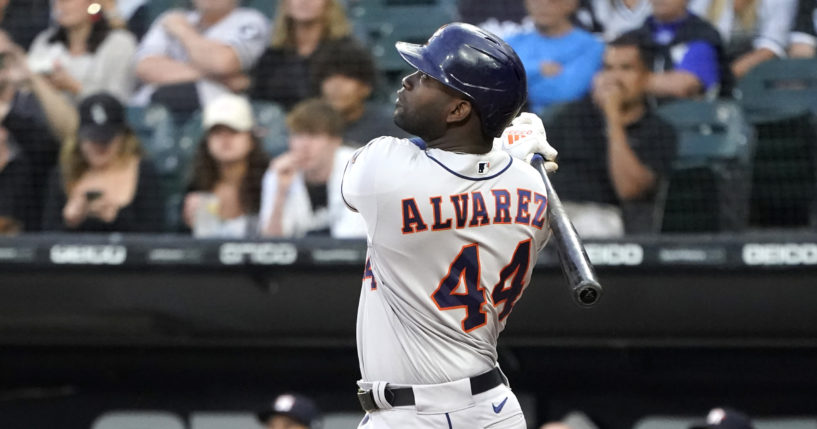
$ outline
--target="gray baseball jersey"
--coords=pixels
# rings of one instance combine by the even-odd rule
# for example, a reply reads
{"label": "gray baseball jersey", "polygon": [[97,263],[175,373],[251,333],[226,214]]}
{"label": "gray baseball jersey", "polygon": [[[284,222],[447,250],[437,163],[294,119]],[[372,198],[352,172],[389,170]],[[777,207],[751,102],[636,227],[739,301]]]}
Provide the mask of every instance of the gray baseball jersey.
{"label": "gray baseball jersey", "polygon": [[449,152],[437,149],[425,149],[422,142],[383,136],[362,147],[347,164],[341,192],[348,206],[362,214],[367,226],[368,252],[358,311],[357,343],[362,381],[385,381],[395,384],[435,384],[469,377],[493,369],[497,361],[496,342],[514,305],[527,287],[538,252],[546,243],[549,233],[545,218],[547,203],[546,192],[541,179],[533,168],[499,150],[480,155]]}
{"label": "gray baseball jersey", "polygon": [[[208,39],[218,41],[233,48],[240,62],[243,71],[249,70],[263,53],[269,43],[270,24],[263,14],[256,10],[248,8],[237,8],[212,26],[200,30],[202,35]],[[189,56],[181,42],[166,32],[162,24],[164,14],[156,19],[139,44],[135,57],[136,62],[151,56],[164,56],[179,61],[185,62],[189,61]],[[211,99],[229,90],[225,87],[213,81],[203,80],[199,87],[199,92],[203,93],[201,101],[203,105]],[[134,98],[134,104],[139,105],[147,104],[155,88],[151,85],[145,85]],[[188,20],[194,27],[198,27],[200,15],[198,11],[185,11]]]}

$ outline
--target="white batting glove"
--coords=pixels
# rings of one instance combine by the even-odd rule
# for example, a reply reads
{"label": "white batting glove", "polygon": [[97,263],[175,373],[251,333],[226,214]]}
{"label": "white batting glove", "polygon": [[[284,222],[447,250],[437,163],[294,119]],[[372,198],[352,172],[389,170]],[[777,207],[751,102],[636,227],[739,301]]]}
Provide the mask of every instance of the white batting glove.
{"label": "white batting glove", "polygon": [[540,118],[533,113],[523,112],[505,129],[500,137],[494,139],[494,148],[499,148],[514,157],[529,163],[534,154],[539,153],[545,158],[545,168],[548,173],[558,170],[556,159],[559,152],[548,143],[544,126]]}

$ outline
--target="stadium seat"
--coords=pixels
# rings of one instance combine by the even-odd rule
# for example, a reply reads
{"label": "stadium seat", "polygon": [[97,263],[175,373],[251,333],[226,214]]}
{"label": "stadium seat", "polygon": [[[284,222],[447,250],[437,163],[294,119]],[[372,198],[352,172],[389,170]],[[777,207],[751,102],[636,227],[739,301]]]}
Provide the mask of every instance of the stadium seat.
{"label": "stadium seat", "polygon": [[242,2],[242,6],[256,9],[263,13],[270,20],[274,19],[274,17],[277,6],[278,0],[245,0]]}
{"label": "stadium seat", "polygon": [[178,8],[187,8],[190,4],[188,0],[150,0],[148,3],[149,8],[148,9],[150,20],[152,22],[160,15],[164,12],[171,9]]}
{"label": "stadium seat", "polygon": [[814,114],[807,112],[802,112],[793,116],[774,119],[770,118],[754,122],[758,142],[753,164],[750,222],[757,227],[806,227],[815,225],[815,205],[817,189],[815,169],[817,165],[817,127]]}
{"label": "stadium seat", "polygon": [[266,152],[271,156],[276,156],[286,151],[288,147],[288,132],[286,126],[286,113],[281,105],[273,102],[265,101],[253,101],[252,105],[258,134],[262,141],[263,146]]}
{"label": "stadium seat", "polygon": [[388,79],[392,80],[412,69],[401,59],[394,46],[397,41],[403,41],[422,44],[441,26],[457,20],[458,13],[455,0],[351,0],[349,6],[349,14],[356,35],[370,47],[378,68],[386,74]]}
{"label": "stadium seat", "polygon": [[779,59],[761,63],[739,80],[736,95],[744,109],[750,122],[754,123],[793,116],[806,110],[817,114],[817,59]]}
{"label": "stadium seat", "polygon": [[347,412],[343,413],[337,412],[335,413],[328,413],[324,415],[323,424],[322,429],[345,429],[356,428],[364,416],[362,412]]}
{"label": "stadium seat", "polygon": [[[657,416],[647,416],[636,422],[632,429],[688,429],[690,425],[702,422],[702,418],[695,418],[683,416]],[[784,418],[752,418],[753,425],[757,429],[817,429],[817,419],[813,417],[788,417]]]}
{"label": "stadium seat", "polygon": [[663,193],[663,218],[661,231],[672,232],[739,230],[745,228],[748,222],[749,189],[752,156],[755,148],[754,132],[736,103],[724,100],[716,101],[703,101],[685,100],[663,105],[657,112],[678,130],[678,151],[669,180]]}
{"label": "stadium seat", "polygon": [[750,218],[751,224],[758,227],[804,227],[817,225],[815,206],[815,168],[817,164],[815,118],[817,114],[817,59],[780,59],[765,62],[754,68],[738,82],[737,97],[749,120],[756,127],[758,139],[753,171]]}
{"label": "stadium seat", "polygon": [[97,418],[91,425],[91,429],[187,429],[186,425],[180,417],[173,413],[165,411],[113,411],[104,414]]}
{"label": "stadium seat", "polygon": [[179,126],[175,121],[170,111],[162,105],[151,105],[145,108],[129,107],[126,113],[128,122],[140,140],[145,151],[154,164],[159,175],[162,185],[162,191],[166,201],[165,230],[170,231],[176,231],[180,224],[180,214],[182,198],[189,167],[193,157],[198,139],[190,136],[189,128],[200,129],[200,125],[193,127],[193,119]]}
{"label": "stadium seat", "polygon": [[251,413],[233,412],[196,412],[191,414],[189,419],[190,429],[262,429],[255,415]]}

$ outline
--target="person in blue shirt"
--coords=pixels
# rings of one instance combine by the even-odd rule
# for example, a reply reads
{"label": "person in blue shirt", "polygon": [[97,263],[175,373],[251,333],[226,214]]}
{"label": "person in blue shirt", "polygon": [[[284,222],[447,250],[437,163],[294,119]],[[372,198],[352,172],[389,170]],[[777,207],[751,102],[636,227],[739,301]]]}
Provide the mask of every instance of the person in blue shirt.
{"label": "person in blue shirt", "polygon": [[525,31],[509,38],[507,42],[517,53],[525,68],[528,81],[528,101],[530,110],[539,113],[551,105],[576,100],[585,95],[590,87],[593,75],[600,68],[604,45],[592,35],[584,30],[574,27],[571,17],[578,5],[578,0],[525,0],[526,8],[534,23],[534,28]]}
{"label": "person in blue shirt", "polygon": [[724,51],[723,45],[719,32],[710,24],[687,10],[687,0],[652,0],[653,14],[647,18],[642,27],[631,32],[640,39],[643,44],[653,51],[655,58],[647,87],[648,92],[659,99],[692,98],[710,93],[714,95],[727,95],[731,90],[733,78]]}

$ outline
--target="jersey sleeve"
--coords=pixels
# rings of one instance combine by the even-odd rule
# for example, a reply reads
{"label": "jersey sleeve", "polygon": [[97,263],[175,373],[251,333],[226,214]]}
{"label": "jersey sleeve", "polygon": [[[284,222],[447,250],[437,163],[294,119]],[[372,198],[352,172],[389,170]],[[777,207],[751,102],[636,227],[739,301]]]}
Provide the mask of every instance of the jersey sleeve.
{"label": "jersey sleeve", "polygon": [[170,40],[162,25],[162,21],[166,15],[166,12],[155,19],[148,31],[143,37],[138,46],[134,57],[137,62],[152,56],[164,56],[168,55],[168,47]]}
{"label": "jersey sleeve", "polygon": [[233,31],[221,38],[221,41],[233,48],[241,64],[242,70],[249,70],[257,61],[261,56],[268,45],[270,25],[266,18],[260,13],[250,9],[242,10],[242,14],[236,16],[234,22],[237,26]]}
{"label": "jersey sleeve", "polygon": [[379,164],[377,160],[378,144],[382,144],[382,138],[373,140],[368,144],[355,151],[347,163],[345,168],[341,185],[341,195],[346,206],[353,211],[360,212],[366,198],[375,194],[375,183],[377,176],[377,169]]}

